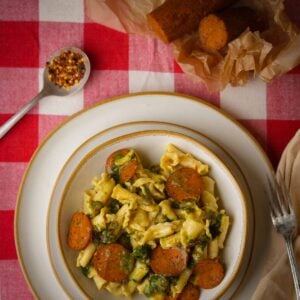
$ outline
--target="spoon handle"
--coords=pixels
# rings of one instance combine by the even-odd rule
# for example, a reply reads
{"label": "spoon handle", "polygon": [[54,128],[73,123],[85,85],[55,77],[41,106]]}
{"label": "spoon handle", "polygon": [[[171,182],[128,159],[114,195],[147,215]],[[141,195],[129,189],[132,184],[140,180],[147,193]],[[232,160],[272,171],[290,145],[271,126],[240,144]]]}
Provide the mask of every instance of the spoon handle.
{"label": "spoon handle", "polygon": [[48,92],[44,89],[42,90],[41,90],[37,96],[33,98],[30,102],[25,105],[15,114],[4,123],[0,128],[0,139],[18,122],[21,118],[37,104],[39,100],[48,95]]}

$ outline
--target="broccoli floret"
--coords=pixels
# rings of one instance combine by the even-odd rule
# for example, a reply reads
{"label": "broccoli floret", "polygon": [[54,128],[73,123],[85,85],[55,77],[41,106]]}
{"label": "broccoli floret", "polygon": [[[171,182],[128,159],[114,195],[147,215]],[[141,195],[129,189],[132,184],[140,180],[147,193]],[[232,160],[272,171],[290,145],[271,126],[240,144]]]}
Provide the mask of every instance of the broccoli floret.
{"label": "broccoli floret", "polygon": [[218,236],[221,232],[220,231],[221,222],[222,214],[210,211],[208,212],[207,213],[207,217],[210,221],[209,230],[212,236],[212,240],[213,239]]}
{"label": "broccoli floret", "polygon": [[165,276],[161,275],[154,274],[150,276],[148,285],[145,287],[144,294],[148,297],[150,297],[156,294],[162,294],[167,293],[167,292],[169,288],[169,282],[167,278]]}
{"label": "broccoli floret", "polygon": [[143,245],[134,249],[132,253],[132,256],[138,260],[144,261],[148,258],[151,249],[149,245]]}
{"label": "broccoli floret", "polygon": [[118,240],[118,242],[124,246],[125,248],[131,251],[132,249],[132,247],[130,239],[130,235],[126,232],[124,232],[124,234],[123,232]]}
{"label": "broccoli floret", "polygon": [[118,238],[114,235],[108,230],[104,230],[100,232],[100,241],[101,239],[102,243],[108,244],[106,243],[112,243],[116,241],[117,239]]}
{"label": "broccoli floret", "polygon": [[87,215],[91,217],[92,217],[96,216],[99,212],[102,206],[102,204],[98,201],[94,201],[87,197],[84,199],[83,206],[83,212]]}
{"label": "broccoli floret", "polygon": [[201,235],[196,241],[196,246],[202,247],[201,248],[203,251],[204,249],[207,245],[211,239],[210,237],[205,234]]}
{"label": "broccoli floret", "polygon": [[120,202],[115,199],[112,199],[108,206],[108,212],[114,214],[116,214],[120,208],[122,206]]}
{"label": "broccoli floret", "polygon": [[130,274],[134,267],[134,258],[128,253],[124,253],[126,254],[123,254],[121,258],[122,268],[126,273],[126,274]]}
{"label": "broccoli floret", "polygon": [[81,270],[85,277],[86,276],[87,278],[89,271],[90,265],[85,266],[87,267],[81,267]]}
{"label": "broccoli floret", "polygon": [[114,235],[112,231],[108,229],[105,229],[99,232],[95,231],[92,232],[92,241],[97,244],[107,244],[116,242],[118,238],[118,236]]}
{"label": "broccoli floret", "polygon": [[116,182],[118,183],[120,180],[119,167],[113,167],[112,170],[111,175],[112,177],[115,181]]}

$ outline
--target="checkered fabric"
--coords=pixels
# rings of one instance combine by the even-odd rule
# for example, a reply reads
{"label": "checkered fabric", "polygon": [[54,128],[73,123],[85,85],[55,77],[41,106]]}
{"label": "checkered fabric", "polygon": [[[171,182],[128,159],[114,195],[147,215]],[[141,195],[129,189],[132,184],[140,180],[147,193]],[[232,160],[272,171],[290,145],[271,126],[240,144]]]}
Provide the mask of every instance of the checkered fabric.
{"label": "checkered fabric", "polygon": [[[0,0],[0,125],[23,105],[35,96],[41,88],[43,68],[48,57],[59,48],[72,45],[84,49],[90,58],[92,66],[91,76],[84,90],[65,102],[57,97],[49,97],[44,100],[20,121],[0,142],[0,295],[0,299],[29,299],[33,298],[23,276],[17,258],[14,241],[13,228],[13,220],[18,188],[25,169],[33,153],[45,135],[70,115],[94,103],[113,96],[142,91],[161,91],[178,92],[199,97],[225,110],[247,127],[264,147],[276,167],[283,149],[300,125],[300,67],[268,84],[255,80],[242,87],[229,87],[220,93],[209,93],[203,85],[192,83],[173,60],[170,48],[158,40],[137,36],[129,36],[92,22],[85,14],[85,4],[83,0]],[[290,0],[287,5],[293,19],[300,24],[298,0]]]}

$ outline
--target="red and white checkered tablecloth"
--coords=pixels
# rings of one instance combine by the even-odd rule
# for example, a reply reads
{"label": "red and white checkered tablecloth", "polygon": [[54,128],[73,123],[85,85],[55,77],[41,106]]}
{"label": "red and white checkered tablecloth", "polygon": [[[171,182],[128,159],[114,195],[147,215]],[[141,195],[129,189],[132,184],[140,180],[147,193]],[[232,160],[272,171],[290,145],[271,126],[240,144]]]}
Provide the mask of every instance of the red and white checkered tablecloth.
{"label": "red and white checkered tablecloth", "polygon": [[[63,100],[57,97],[49,97],[44,100],[17,124],[0,142],[0,299],[29,299],[33,298],[27,286],[19,265],[14,242],[13,221],[18,189],[24,171],[33,153],[45,135],[63,120],[72,114],[103,99],[128,93],[142,91],[163,91],[178,92],[196,96],[214,104],[228,112],[246,126],[264,147],[276,167],[284,147],[300,126],[300,67],[269,84],[256,80],[243,87],[234,88],[229,87],[220,93],[210,94],[203,85],[192,83],[173,60],[170,48],[158,40],[137,36],[129,36],[92,22],[85,14],[85,4],[83,0],[0,0],[0,125],[23,105],[37,94],[41,87],[43,68],[48,57],[59,48],[72,45],[84,49],[90,58],[92,66],[91,76],[84,90],[67,100]],[[292,19],[300,25],[299,0],[286,1]]]}

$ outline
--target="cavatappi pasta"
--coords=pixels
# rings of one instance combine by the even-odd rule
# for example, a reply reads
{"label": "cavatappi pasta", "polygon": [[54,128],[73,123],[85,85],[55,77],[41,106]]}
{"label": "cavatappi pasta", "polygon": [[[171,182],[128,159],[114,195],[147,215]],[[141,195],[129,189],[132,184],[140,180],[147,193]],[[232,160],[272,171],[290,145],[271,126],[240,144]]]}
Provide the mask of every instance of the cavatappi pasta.
{"label": "cavatappi pasta", "polygon": [[107,161],[105,169],[100,178],[93,178],[92,187],[84,193],[82,210],[73,215],[68,236],[68,245],[75,250],[79,250],[76,266],[82,269],[83,274],[94,281],[98,289],[105,289],[115,295],[131,296],[135,293],[140,293],[152,299],[174,299],[181,294],[190,295],[191,299],[199,298],[200,288],[213,288],[221,282],[224,276],[224,267],[220,253],[224,246],[231,218],[220,208],[214,179],[210,177],[209,166],[170,144],[161,158],[159,165],[146,169],[138,155],[134,149],[121,149],[111,154]]}

